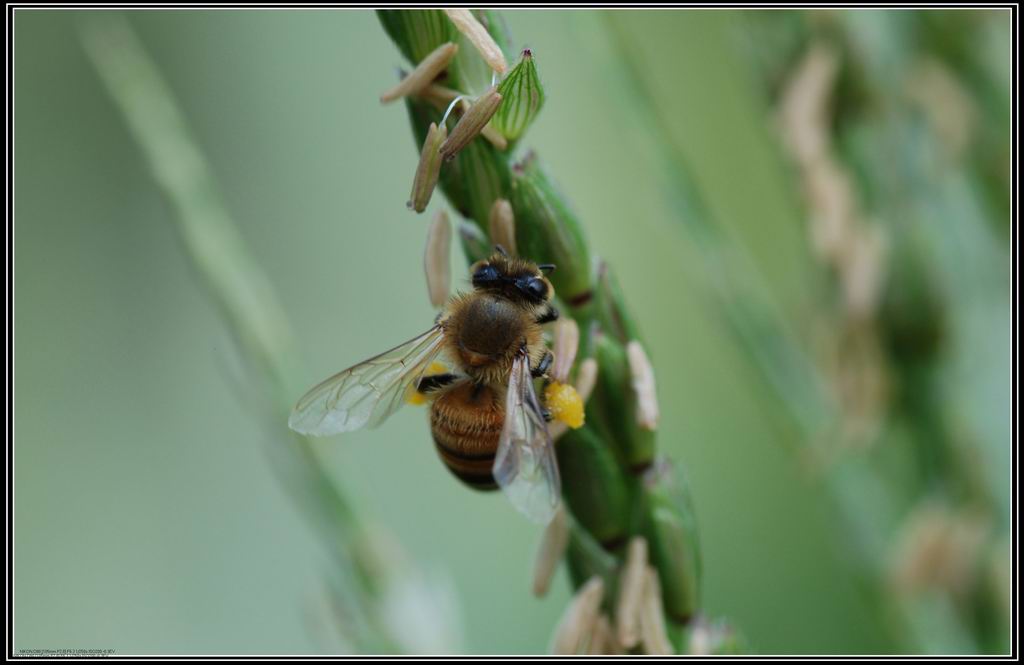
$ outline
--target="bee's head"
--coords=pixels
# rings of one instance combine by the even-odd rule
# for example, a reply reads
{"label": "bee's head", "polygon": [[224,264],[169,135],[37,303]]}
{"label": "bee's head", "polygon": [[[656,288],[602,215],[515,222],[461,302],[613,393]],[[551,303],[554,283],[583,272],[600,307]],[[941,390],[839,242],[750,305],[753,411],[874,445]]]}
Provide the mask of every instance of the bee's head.
{"label": "bee's head", "polygon": [[554,288],[544,274],[554,269],[554,265],[548,264],[539,265],[527,260],[508,256],[499,246],[497,252],[487,259],[479,261],[471,267],[472,284],[476,290],[501,295],[516,302],[522,302],[534,305],[539,305],[549,302],[554,296]]}

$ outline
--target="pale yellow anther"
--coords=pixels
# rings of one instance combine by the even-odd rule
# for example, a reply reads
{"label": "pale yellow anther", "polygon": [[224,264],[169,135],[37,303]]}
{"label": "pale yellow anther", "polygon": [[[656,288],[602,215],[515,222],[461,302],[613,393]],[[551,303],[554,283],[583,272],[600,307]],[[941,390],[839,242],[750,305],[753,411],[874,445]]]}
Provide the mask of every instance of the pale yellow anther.
{"label": "pale yellow anther", "polygon": [[624,566],[620,576],[619,591],[615,612],[617,640],[626,648],[633,648],[640,640],[640,624],[646,580],[647,556],[647,541],[641,537],[634,537],[629,543]]}
{"label": "pale yellow anther", "polygon": [[632,380],[632,385],[637,397],[636,419],[639,425],[643,428],[649,430],[655,430],[659,419],[659,410],[657,401],[654,372],[649,360],[641,344],[634,339],[628,343],[626,348]]}
{"label": "pale yellow anther", "polygon": [[646,653],[652,655],[672,655],[674,651],[667,634],[664,619],[660,584],[656,570],[651,567],[647,567],[645,573],[644,594],[640,616],[640,622],[641,642]]}
{"label": "pale yellow anther", "polygon": [[545,528],[535,560],[532,591],[535,596],[540,597],[546,594],[555,571],[563,556],[568,545],[569,533],[568,519],[564,509],[560,506],[551,522]]}
{"label": "pale yellow anther", "polygon": [[554,636],[551,650],[553,654],[578,654],[584,645],[585,637],[591,634],[596,621],[604,594],[604,582],[600,577],[594,576],[587,581],[579,590],[570,602],[559,623]]}
{"label": "pale yellow anther", "polygon": [[508,69],[507,62],[500,48],[485,28],[468,9],[446,9],[444,11],[460,32],[470,41],[490,67],[502,76]]}
{"label": "pale yellow anther", "polygon": [[451,229],[447,213],[443,210],[439,210],[429,228],[424,256],[424,266],[430,301],[434,307],[441,307],[447,300],[450,290],[450,257]]}
{"label": "pale yellow anther", "polygon": [[516,248],[515,225],[514,215],[510,202],[502,197],[494,201],[490,210],[488,229],[492,244],[500,245],[511,255],[515,256],[517,252]]}
{"label": "pale yellow anther", "polygon": [[577,370],[577,376],[575,384],[577,392],[585,404],[588,400],[596,384],[598,369],[598,364],[595,358],[587,358],[581,362]]}
{"label": "pale yellow anther", "polygon": [[456,125],[440,148],[440,156],[446,161],[450,161],[467,145],[484,131],[488,123],[496,112],[502,101],[502,95],[492,86],[466,109]]}
{"label": "pale yellow anther", "polygon": [[448,135],[445,126],[438,127],[435,123],[431,123],[422,148],[407,206],[419,213],[425,210],[431,198],[438,181],[442,162],[440,150]]}
{"label": "pale yellow anther", "polygon": [[592,632],[587,639],[587,646],[586,653],[589,655],[600,655],[609,653],[611,633],[611,629],[609,620],[604,614],[600,614],[595,621]]}
{"label": "pale yellow anther", "polygon": [[574,319],[567,317],[563,317],[557,321],[555,325],[553,346],[552,350],[554,358],[549,374],[554,381],[562,383],[567,382],[578,352],[580,335],[578,325]]}
{"label": "pale yellow anther", "polygon": [[380,97],[381,103],[388,103],[403,97],[418,94],[430,85],[435,78],[445,70],[455,56],[458,50],[457,44],[449,42],[441,45],[422,60],[415,69],[402,79],[397,85],[385,92]]}

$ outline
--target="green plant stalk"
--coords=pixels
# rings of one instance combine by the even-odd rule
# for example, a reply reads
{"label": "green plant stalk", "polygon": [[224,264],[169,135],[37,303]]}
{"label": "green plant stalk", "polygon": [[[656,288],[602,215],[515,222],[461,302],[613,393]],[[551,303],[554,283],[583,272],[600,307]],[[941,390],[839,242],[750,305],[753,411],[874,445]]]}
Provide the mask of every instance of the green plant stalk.
{"label": "green plant stalk", "polygon": [[345,636],[358,650],[395,652],[394,643],[377,619],[374,604],[378,601],[380,565],[374,561],[363,528],[349,500],[320,463],[309,439],[284,427],[296,389],[296,354],[286,317],[267,276],[249,252],[214,183],[214,177],[170,91],[125,18],[108,13],[82,24],[82,42],[99,76],[119,108],[144,155],[155,180],[176,211],[176,227],[186,253],[210,297],[219,310],[262,394],[261,416],[265,421],[273,467],[304,513],[320,533],[337,568],[335,584],[346,620]]}
{"label": "green plant stalk", "polygon": [[[517,162],[510,149],[503,152],[479,137],[442,168],[439,185],[452,206],[476,227],[477,233],[461,233],[469,262],[480,258],[480,239],[487,237],[489,211],[497,198],[510,200],[516,223],[516,240],[519,253],[537,262],[549,262],[558,265],[551,277],[563,316],[573,316],[581,328],[581,356],[594,353],[599,335],[608,337],[624,358],[623,345],[639,335],[620,288],[592,258],[583,226],[532,151]],[[584,429],[568,433],[556,444],[563,481],[563,496],[574,518],[567,559],[573,584],[578,588],[594,573],[605,577],[607,604],[613,599],[624,540],[643,533],[644,525],[658,522],[666,511],[673,514],[672,525],[694,525],[691,505],[679,502],[656,506],[640,490],[639,476],[656,459],[655,436],[621,438],[610,425],[622,418],[635,421],[635,396],[628,369],[610,367],[608,359],[598,355],[598,377],[604,377],[600,410],[607,411]],[[541,66],[534,54],[525,53],[509,78],[498,84],[505,97],[496,115],[510,142],[519,140],[545,96],[536,70]],[[377,12],[387,33],[413,65],[452,34],[437,27],[439,13],[384,10]],[[699,560],[696,538],[666,538],[656,541],[680,543],[686,548],[686,570],[674,570],[678,562],[671,556],[652,557],[663,584],[667,579],[674,593],[687,584],[688,612],[665,613],[668,621],[678,627],[694,615],[699,597],[699,571],[695,576],[689,562]],[[407,97],[407,108],[417,146],[422,145],[431,122],[440,123],[441,112],[425,100]],[[445,83],[472,94],[483,91],[467,83],[474,75],[467,54],[475,54],[472,45],[460,43],[459,57],[448,69]],[[477,16],[509,57],[508,39],[496,12],[477,12]],[[529,118],[521,115],[522,108],[533,109]],[[530,78],[530,85],[522,85],[521,77]]]}

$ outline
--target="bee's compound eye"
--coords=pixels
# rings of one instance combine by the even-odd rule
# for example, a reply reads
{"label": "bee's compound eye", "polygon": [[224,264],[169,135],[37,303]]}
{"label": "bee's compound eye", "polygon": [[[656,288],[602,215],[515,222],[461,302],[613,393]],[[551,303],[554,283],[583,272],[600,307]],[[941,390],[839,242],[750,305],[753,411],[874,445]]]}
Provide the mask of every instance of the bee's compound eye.
{"label": "bee's compound eye", "polygon": [[547,287],[543,280],[536,278],[530,278],[526,285],[526,290],[529,295],[538,300],[543,300],[547,294]]}
{"label": "bee's compound eye", "polygon": [[493,266],[489,264],[483,264],[474,271],[472,279],[474,286],[484,285],[496,281],[499,277],[497,269]]}

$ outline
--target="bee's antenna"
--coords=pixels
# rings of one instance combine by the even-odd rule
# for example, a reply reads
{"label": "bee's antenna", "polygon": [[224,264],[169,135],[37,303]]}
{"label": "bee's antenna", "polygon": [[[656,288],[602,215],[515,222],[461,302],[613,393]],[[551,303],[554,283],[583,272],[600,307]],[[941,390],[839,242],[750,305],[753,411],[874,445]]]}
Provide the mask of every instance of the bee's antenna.
{"label": "bee's antenna", "polygon": [[538,264],[538,269],[545,273],[549,273],[554,271],[557,265],[548,263],[546,264]]}
{"label": "bee's antenna", "polygon": [[498,244],[497,243],[494,247],[497,252],[506,257],[508,257],[509,256],[507,251],[502,245]]}

